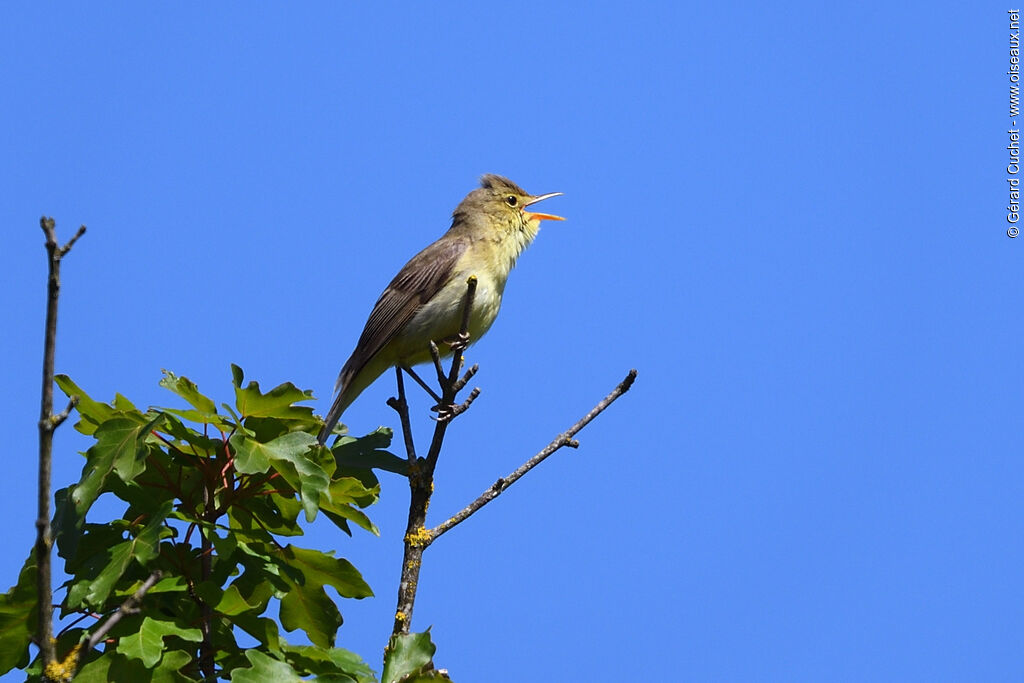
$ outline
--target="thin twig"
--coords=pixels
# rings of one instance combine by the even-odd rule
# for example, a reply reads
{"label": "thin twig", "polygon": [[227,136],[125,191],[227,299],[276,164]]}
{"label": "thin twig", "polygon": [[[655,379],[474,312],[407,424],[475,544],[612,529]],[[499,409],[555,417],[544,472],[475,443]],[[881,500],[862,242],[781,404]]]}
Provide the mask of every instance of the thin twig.
{"label": "thin twig", "polygon": [[467,293],[460,328],[460,337],[463,344],[458,350],[464,350],[468,341],[468,333],[472,307],[478,282],[476,275],[471,275],[467,281]]}
{"label": "thin twig", "polygon": [[432,399],[439,403],[442,400],[440,396],[422,379],[413,371],[411,367],[403,366],[396,366],[396,368],[404,371],[408,374],[430,395]]}
{"label": "thin twig", "polygon": [[457,380],[453,388],[453,392],[457,393],[462,390],[479,369],[479,365],[474,363],[461,378]]}
{"label": "thin twig", "polygon": [[437,374],[439,385],[444,386],[446,376],[441,363],[440,353],[436,344],[434,341],[429,341],[429,348],[434,367]]}
{"label": "thin twig", "polygon": [[137,613],[139,603],[151,587],[161,578],[160,570],[155,570],[132,596],[125,600],[119,608],[109,616],[107,620],[96,629],[86,641],[81,642],[73,648],[61,662],[52,661],[44,667],[42,678],[45,681],[57,681],[64,682],[71,681],[77,673],[80,664],[84,658],[106,635],[125,616]]}
{"label": "thin twig", "polygon": [[409,414],[401,368],[396,367],[396,376],[398,391],[398,397],[388,401],[388,405],[398,412],[402,428],[408,459],[410,466],[414,464],[416,460],[415,450]]}
{"label": "thin twig", "polygon": [[149,590],[162,578],[161,570],[154,570],[133,595],[128,598],[99,628],[90,635],[85,652],[82,653],[83,657],[89,650],[93,649],[122,618],[137,613],[142,599]]}
{"label": "thin twig", "polygon": [[630,371],[622,382],[590,411],[570,428],[558,436],[543,449],[506,477],[498,480],[470,504],[447,520],[429,531],[428,544],[470,516],[492,500],[545,459],[564,446],[577,448],[578,444],[572,437],[630,388],[638,374],[635,369]]}
{"label": "thin twig", "polygon": [[453,419],[467,410],[480,394],[479,388],[474,388],[464,402],[450,407],[447,418],[449,420]]}
{"label": "thin twig", "polygon": [[37,565],[37,641],[44,670],[55,663],[52,616],[52,585],[51,552],[52,544],[50,516],[53,432],[67,417],[74,405],[74,401],[59,415],[53,415],[53,392],[58,306],[60,286],[60,264],[63,257],[86,231],[85,226],[81,226],[72,238],[62,247],[58,246],[54,219],[45,216],[40,219],[48,255],[48,278],[40,418],[38,423],[39,439],[38,490],[35,554]]}
{"label": "thin twig", "polygon": [[[101,614],[91,611],[83,611],[79,616],[66,624],[57,635],[58,639],[83,621],[90,618],[97,619],[102,618]],[[55,608],[60,606],[54,605]]]}
{"label": "thin twig", "polygon": [[57,414],[52,417],[53,429],[55,429],[69,417],[71,412],[77,405],[79,399],[77,396],[73,396],[69,401],[65,408],[61,413]]}
{"label": "thin twig", "polygon": [[61,662],[52,661],[44,667],[42,678],[45,681],[58,681],[62,683],[70,681],[74,678],[83,659],[110,631],[125,616],[137,613],[139,604],[150,588],[161,578],[160,570],[154,570],[135,593],[123,602],[119,608],[84,641],[75,646]]}
{"label": "thin twig", "polygon": [[59,249],[59,257],[62,258],[73,246],[81,236],[85,234],[87,226],[81,225],[72,237],[64,246]]}

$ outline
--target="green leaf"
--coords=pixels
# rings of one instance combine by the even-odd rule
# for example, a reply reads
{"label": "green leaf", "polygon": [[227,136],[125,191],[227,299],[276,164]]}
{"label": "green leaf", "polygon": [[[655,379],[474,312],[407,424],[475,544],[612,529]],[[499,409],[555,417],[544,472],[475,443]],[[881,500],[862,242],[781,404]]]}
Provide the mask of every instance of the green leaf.
{"label": "green leaf", "polygon": [[[234,454],[234,463],[236,471],[240,474],[258,474],[267,472],[270,467],[270,458],[269,451],[273,441],[268,444],[261,443],[243,434],[236,433],[228,440]],[[275,447],[281,447],[280,443]]]}
{"label": "green leaf", "polygon": [[308,454],[316,453],[318,445],[314,436],[304,432],[291,432],[264,444],[241,434],[234,434],[229,442],[235,451],[236,470],[240,473],[247,474],[265,472],[271,464],[292,488],[298,492],[308,521],[315,519],[321,497],[326,494],[330,482],[329,477],[320,464],[311,460]]}
{"label": "green leaf", "polygon": [[[98,443],[108,442],[110,447],[115,449],[114,470],[123,481],[129,482],[145,470],[145,458],[148,453],[145,443],[147,437],[154,428],[164,419],[162,415],[158,414],[147,423],[143,425],[136,424],[131,426],[125,425],[117,419],[109,421],[97,429]],[[116,429],[112,426],[116,423],[120,425]]]}
{"label": "green leaf", "polygon": [[232,616],[240,614],[244,612],[260,609],[260,605],[258,601],[251,604],[242,596],[237,586],[233,584],[225,589],[220,600],[214,609],[218,612],[227,616]]}
{"label": "green leaf", "polygon": [[[141,660],[127,657],[116,651],[105,653],[97,662],[109,662],[108,667],[104,673],[105,677],[89,678],[97,683],[108,681],[124,681],[154,683],[186,683],[198,680],[182,674],[177,670],[188,665],[193,660],[189,654],[180,650],[171,650],[165,653],[158,666],[154,669],[147,669]],[[82,676],[80,674],[74,678],[75,683],[79,683]]]}
{"label": "green leaf", "polygon": [[74,554],[67,559],[66,571],[70,574],[81,577],[93,578],[106,563],[106,558],[109,554],[109,549],[124,540],[124,533],[114,528],[112,524],[85,524],[80,533]]}
{"label": "green leaf", "polygon": [[380,490],[379,484],[368,488],[360,479],[352,477],[340,477],[333,480],[329,488],[329,501],[338,504],[355,504],[362,508],[368,507],[378,501]]}
{"label": "green leaf", "polygon": [[339,529],[350,537],[353,535],[348,520],[342,516],[332,511],[321,508],[321,512]]}
{"label": "green leaf", "polygon": [[55,377],[55,381],[59,388],[70,398],[77,397],[78,401],[76,408],[81,420],[75,425],[76,430],[87,435],[93,434],[97,426],[109,419],[116,413],[115,409],[104,403],[96,401],[91,398],[66,375],[61,374]]}
{"label": "green leaf", "polygon": [[140,659],[146,668],[151,669],[160,661],[164,650],[164,636],[176,636],[190,642],[202,642],[202,634],[199,628],[183,629],[171,622],[158,620],[146,616],[143,620],[141,627],[137,633],[119,638],[116,650],[130,658]]}
{"label": "green leaf", "polygon": [[134,560],[144,567],[157,555],[160,536],[164,529],[163,522],[172,507],[172,501],[166,501],[160,510],[160,513],[150,518],[136,537],[111,547],[108,552],[91,558],[90,564],[93,569],[100,569],[93,580],[76,583],[69,592],[69,602],[71,607],[77,607],[81,599],[90,606],[99,609],[103,606],[116,584]]}
{"label": "green leaf", "polygon": [[77,506],[72,503],[72,495],[75,485],[58,490],[55,495],[55,501],[54,518],[52,524],[52,534],[58,550],[58,555],[65,560],[70,560],[76,554],[85,520],[83,516],[78,513]]}
{"label": "green leaf", "polygon": [[282,647],[287,662],[302,675],[316,675],[320,681],[326,676],[346,676],[341,679],[361,683],[377,682],[372,669],[356,654],[341,648],[323,648],[312,646],[300,646],[286,645]]}
{"label": "green leaf", "polygon": [[158,667],[153,671],[152,676],[151,683],[186,683],[197,680],[179,673],[179,670],[187,665],[192,661],[192,657],[186,652],[179,650],[170,650],[165,652]]}
{"label": "green leaf", "polygon": [[194,408],[184,410],[180,409],[164,408],[159,409],[196,423],[213,425],[222,432],[232,431],[234,425],[218,414],[213,400],[200,393],[196,385],[186,377],[179,377],[167,369],[163,370],[164,377],[158,384],[185,399]]}
{"label": "green leaf", "polygon": [[342,436],[336,441],[331,449],[339,467],[371,469],[379,469],[407,476],[408,466],[408,461],[393,454],[383,449],[390,445],[392,438],[392,430],[382,427],[377,430],[362,437]]}
{"label": "green leaf", "polygon": [[97,656],[100,654],[94,651],[95,658],[83,665],[74,678],[75,683],[107,683],[112,680],[110,673],[110,669],[114,659],[114,656]]}
{"label": "green leaf", "polygon": [[302,529],[295,521],[302,509],[301,503],[293,497],[286,497],[278,494],[250,496],[229,508],[229,517],[232,531],[243,532],[249,540],[259,539],[268,542],[272,540],[271,534],[290,536],[298,536],[304,533]]}
{"label": "green leaf", "polygon": [[244,389],[236,385],[236,407],[243,418],[254,417],[271,417],[315,423],[315,419],[312,417],[313,409],[307,406],[295,406],[295,402],[313,400],[312,391],[302,391],[289,382],[284,383],[264,394],[260,390],[258,382],[252,381]]}
{"label": "green leaf", "polygon": [[398,683],[435,683],[439,681],[451,681],[450,677],[435,670],[428,670],[407,675],[400,679]]}
{"label": "green leaf", "polygon": [[[233,435],[229,443],[235,451],[235,468],[241,474],[251,474],[267,472],[272,461],[293,462],[300,459],[316,465],[309,457],[312,447],[317,445],[316,439],[310,434],[302,432],[292,432],[263,443],[241,434]],[[323,467],[318,467],[322,473]]]}
{"label": "green leaf", "polygon": [[229,432],[234,426],[221,416],[214,414],[207,414],[194,409],[178,409],[165,407],[155,408],[163,413],[169,413],[189,421],[201,424],[207,424],[212,425],[221,431]]}
{"label": "green leaf", "polygon": [[281,643],[277,623],[269,617],[258,617],[250,613],[242,613],[228,617],[230,621],[261,643],[271,654],[279,654],[281,650]]}
{"label": "green leaf", "polygon": [[131,401],[119,393],[115,393],[115,396],[112,405],[117,411],[124,412],[137,412],[141,413]]}
{"label": "green leaf", "polygon": [[[146,595],[154,595],[164,593],[187,593],[189,589],[187,580],[181,576],[169,576],[162,579],[155,584],[147,591]],[[118,591],[119,596],[126,598],[137,590],[138,586],[134,585],[122,591]]]}
{"label": "green leaf", "polygon": [[88,583],[85,592],[84,599],[90,605],[96,608],[102,607],[113,588],[115,583],[119,580],[130,564],[131,558],[131,540],[115,546],[110,550],[109,560],[94,581]]}
{"label": "green leaf", "polygon": [[382,683],[397,683],[415,679],[410,677],[428,672],[433,668],[432,657],[436,650],[436,646],[430,641],[429,628],[427,632],[392,636],[386,651],[383,674],[381,679]]}
{"label": "green leaf", "polygon": [[333,646],[336,633],[342,622],[340,613],[321,585],[305,585],[294,583],[281,600],[279,614],[281,624],[286,630],[291,631],[301,628],[313,644],[324,648]]}
{"label": "green leaf", "polygon": [[0,676],[15,667],[23,667],[29,663],[29,646],[35,630],[37,618],[36,613],[37,600],[36,595],[37,567],[34,550],[29,556],[19,573],[18,582],[6,594],[0,595]]}
{"label": "green leaf", "polygon": [[[262,613],[268,605],[271,598],[277,593],[279,588],[283,590],[287,590],[288,584],[275,575],[268,577],[266,572],[261,568],[246,566],[245,572],[230,585],[228,590],[235,590],[244,602],[253,606],[256,614]],[[233,613],[227,616],[235,616]]]}
{"label": "green leaf", "polygon": [[130,481],[145,469],[145,458],[148,452],[145,440],[147,434],[164,418],[159,414],[147,423],[139,424],[136,420],[126,417],[113,417],[106,420],[95,429],[94,435],[97,441],[86,453],[86,462],[79,485],[70,493],[78,515],[83,517],[98,496],[103,492],[106,479],[111,472],[116,472],[123,481]]}
{"label": "green leaf", "polygon": [[199,392],[197,385],[185,377],[179,377],[169,370],[163,369],[164,377],[160,380],[159,385],[173,392],[183,398],[199,412],[206,415],[214,415],[218,412],[213,401]]}
{"label": "green leaf", "polygon": [[244,373],[242,369],[237,364],[232,363],[230,366],[232,375],[232,383],[235,388],[240,388],[244,378]]}
{"label": "green leaf", "polygon": [[218,438],[209,438],[202,433],[186,426],[176,415],[189,411],[176,411],[169,409],[163,409],[166,418],[161,430],[175,438],[174,445],[180,450],[197,457],[209,457],[219,452],[223,445],[223,441]]}
{"label": "green leaf", "polygon": [[233,683],[301,683],[302,679],[288,663],[272,658],[256,650],[250,650],[245,653],[246,658],[252,663],[252,667],[235,669],[230,677]]}
{"label": "green leaf", "polygon": [[290,544],[276,553],[288,566],[301,572],[302,582],[315,585],[328,585],[336,589],[342,597],[360,599],[373,596],[373,591],[363,578],[358,570],[347,560],[333,557],[332,554],[310,549],[299,548]]}
{"label": "green leaf", "polygon": [[353,477],[341,477],[332,481],[329,487],[327,498],[320,501],[320,509],[340,528],[351,536],[347,521],[351,521],[366,530],[379,536],[379,531],[366,514],[352,506],[353,503],[363,508],[376,502],[379,494],[379,485],[369,489],[359,480]]}

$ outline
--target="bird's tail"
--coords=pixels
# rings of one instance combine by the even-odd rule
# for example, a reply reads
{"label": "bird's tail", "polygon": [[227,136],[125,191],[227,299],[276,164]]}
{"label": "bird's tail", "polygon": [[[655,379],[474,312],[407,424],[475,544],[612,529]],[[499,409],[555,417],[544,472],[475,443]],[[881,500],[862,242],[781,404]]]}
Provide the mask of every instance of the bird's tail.
{"label": "bird's tail", "polygon": [[339,375],[338,386],[339,390],[330,409],[325,418],[323,427],[318,436],[319,443],[324,444],[347,407],[390,365],[376,357],[370,363],[354,369],[348,362]]}
{"label": "bird's tail", "polygon": [[319,433],[318,437],[318,441],[321,445],[325,444],[328,437],[344,411],[352,401],[354,397],[350,396],[344,388],[336,397],[330,409],[325,418],[323,427]]}

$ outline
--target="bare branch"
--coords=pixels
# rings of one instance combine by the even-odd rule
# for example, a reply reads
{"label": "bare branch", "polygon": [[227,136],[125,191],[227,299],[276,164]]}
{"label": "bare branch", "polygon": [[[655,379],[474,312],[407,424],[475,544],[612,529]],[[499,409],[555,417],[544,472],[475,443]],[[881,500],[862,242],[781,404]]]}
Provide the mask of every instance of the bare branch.
{"label": "bare branch", "polygon": [[161,577],[160,570],[155,570],[132,595],[95,630],[86,641],[79,643],[70,651],[62,662],[52,661],[45,665],[42,680],[47,681],[71,681],[78,672],[79,665],[85,656],[100,643],[115,625],[126,616],[137,613],[139,604],[147,592]]}
{"label": "bare branch", "polygon": [[413,371],[411,367],[403,366],[396,366],[396,368],[406,372],[411,377],[430,395],[433,400],[439,403],[442,399],[430,386]]}
{"label": "bare branch", "polygon": [[492,500],[545,459],[564,446],[575,448],[580,444],[572,438],[591,421],[631,387],[637,374],[635,369],[630,371],[620,384],[582,418],[566,431],[559,435],[543,449],[506,477],[498,480],[470,504],[447,520],[428,532],[432,543],[437,538],[466,519]]}
{"label": "bare branch", "polygon": [[69,251],[81,236],[85,234],[86,230],[86,225],[81,225],[78,229],[75,234],[64,246],[59,249],[59,256],[62,257]]}
{"label": "bare branch", "polygon": [[457,380],[453,388],[454,393],[458,393],[463,388],[464,388],[471,378],[476,374],[479,369],[479,365],[474,363],[461,378]]}
{"label": "bare branch", "polygon": [[431,356],[438,379],[439,385],[443,386],[446,378],[441,362],[440,354],[437,346],[434,341],[429,341],[429,348]]}
{"label": "bare branch", "polygon": [[471,275],[467,280],[467,293],[463,309],[463,315],[460,327],[460,337],[467,337],[466,341],[468,344],[468,333],[472,307],[478,283],[476,275]]}
{"label": "bare branch", "polygon": [[400,418],[407,454],[407,458],[410,466],[414,464],[416,460],[414,441],[412,435],[411,425],[405,393],[404,382],[402,375],[402,368],[396,367],[396,378],[399,396],[388,400],[388,405],[397,411]]}
{"label": "bare branch", "polygon": [[460,404],[441,407],[438,411],[437,420],[448,422],[467,410],[472,403],[479,396],[480,392],[479,388],[474,388],[464,402]]}
{"label": "bare branch", "polygon": [[120,620],[139,611],[139,604],[148,591],[162,578],[161,570],[154,570],[133,595],[128,598],[99,628],[90,635],[85,651],[81,653],[83,656],[97,645]]}
{"label": "bare branch", "polygon": [[53,391],[61,260],[86,229],[82,226],[64,247],[58,247],[55,220],[45,216],[40,219],[40,226],[44,233],[48,259],[47,296],[40,415],[38,423],[39,436],[38,489],[35,554],[37,563],[37,630],[36,637],[44,670],[56,664],[53,635],[52,612],[51,528],[50,524],[51,480],[53,432],[69,415],[75,404],[73,399],[64,412],[53,415]]}
{"label": "bare branch", "polygon": [[68,418],[71,412],[78,403],[78,397],[74,396],[69,401],[65,409],[60,413],[53,416],[51,421],[52,429],[56,429],[61,424]]}

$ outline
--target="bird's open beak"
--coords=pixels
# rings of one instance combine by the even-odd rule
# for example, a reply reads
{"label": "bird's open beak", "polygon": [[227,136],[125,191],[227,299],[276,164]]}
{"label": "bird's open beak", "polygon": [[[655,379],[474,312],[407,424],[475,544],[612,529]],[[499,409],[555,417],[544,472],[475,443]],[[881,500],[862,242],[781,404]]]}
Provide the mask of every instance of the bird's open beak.
{"label": "bird's open beak", "polygon": [[528,220],[556,220],[561,221],[566,219],[563,217],[551,214],[529,212],[524,210],[526,206],[530,206],[543,200],[564,194],[560,192],[555,192],[531,197],[524,207],[523,213]]}

